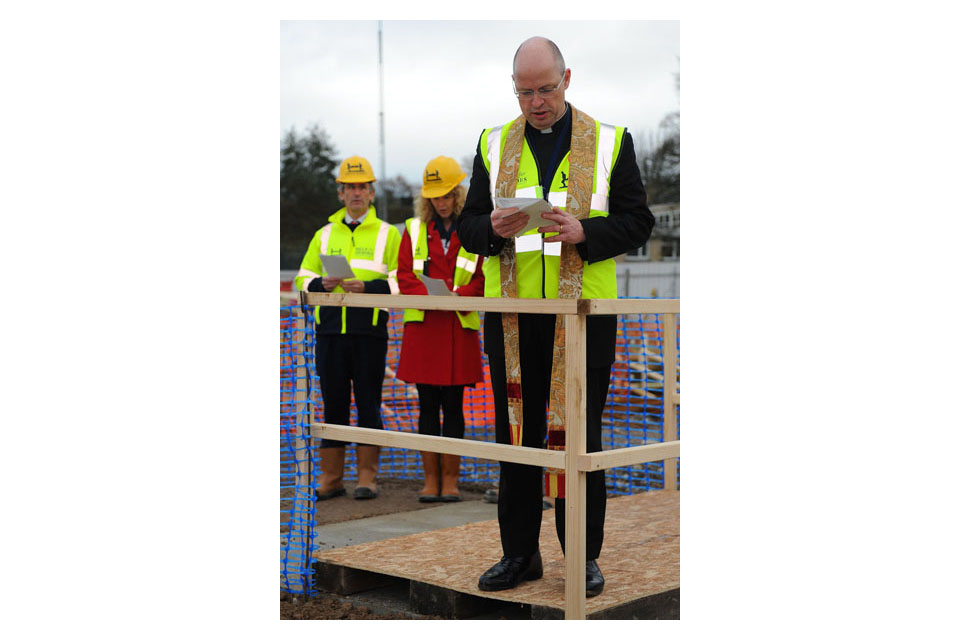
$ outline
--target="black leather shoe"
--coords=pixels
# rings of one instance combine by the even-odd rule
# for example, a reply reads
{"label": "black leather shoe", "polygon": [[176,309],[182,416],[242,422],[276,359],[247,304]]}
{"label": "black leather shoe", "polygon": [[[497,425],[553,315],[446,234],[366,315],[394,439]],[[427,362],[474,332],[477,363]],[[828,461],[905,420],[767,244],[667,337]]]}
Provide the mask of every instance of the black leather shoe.
{"label": "black leather shoe", "polygon": [[483,591],[498,591],[512,588],[518,585],[521,581],[538,579],[542,577],[543,573],[541,554],[538,550],[534,555],[527,557],[504,557],[480,577],[478,583],[478,588]]}
{"label": "black leather shoe", "polygon": [[354,491],[354,499],[360,500],[363,499],[372,499],[378,497],[378,492],[370,489],[366,487],[357,487]]}
{"label": "black leather shoe", "polygon": [[341,488],[334,489],[324,493],[322,493],[318,490],[315,491],[315,496],[317,501],[322,501],[346,495],[346,489],[341,487]]}
{"label": "black leather shoe", "polygon": [[605,581],[603,576],[595,560],[588,560],[586,563],[586,597],[592,597],[600,594],[603,590]]}

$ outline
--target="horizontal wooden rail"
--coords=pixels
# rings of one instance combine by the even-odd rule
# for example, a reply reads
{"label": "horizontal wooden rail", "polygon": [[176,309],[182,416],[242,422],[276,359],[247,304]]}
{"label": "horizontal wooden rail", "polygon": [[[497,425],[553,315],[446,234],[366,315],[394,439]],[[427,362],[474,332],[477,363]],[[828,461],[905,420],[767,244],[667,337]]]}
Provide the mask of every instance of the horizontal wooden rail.
{"label": "horizontal wooden rail", "polygon": [[680,313],[680,299],[581,299],[579,313],[586,315],[605,315],[651,313]]}
{"label": "horizontal wooden rail", "polygon": [[[484,459],[564,469],[566,452],[470,440],[375,429],[368,429],[323,423],[313,423],[311,436],[315,439],[323,438],[368,444],[473,457]],[[593,471],[621,466],[634,465],[680,457],[680,441],[674,441],[625,448],[582,455],[578,457],[577,469],[581,471]]]}
{"label": "horizontal wooden rail", "polygon": [[345,306],[367,308],[375,308],[476,311],[510,313],[562,314],[567,315],[606,315],[644,313],[679,313],[679,299],[611,299],[607,300],[589,299],[556,299],[498,298],[445,296],[340,293],[307,292],[305,296],[307,304],[319,306]]}
{"label": "horizontal wooden rail", "polygon": [[379,308],[476,311],[539,313],[544,314],[577,314],[577,299],[523,299],[445,296],[341,293],[328,293],[308,292],[306,296],[307,304],[322,306],[379,307]]}
{"label": "horizontal wooden rail", "polygon": [[538,466],[557,468],[564,468],[565,452],[464,439],[451,438],[385,430],[343,426],[324,423],[312,423],[311,434],[314,439],[322,438],[373,445],[411,449]]}
{"label": "horizontal wooden rail", "polygon": [[679,457],[680,453],[680,441],[673,441],[625,448],[579,455],[577,459],[577,466],[578,470],[587,472],[617,467],[634,465]]}

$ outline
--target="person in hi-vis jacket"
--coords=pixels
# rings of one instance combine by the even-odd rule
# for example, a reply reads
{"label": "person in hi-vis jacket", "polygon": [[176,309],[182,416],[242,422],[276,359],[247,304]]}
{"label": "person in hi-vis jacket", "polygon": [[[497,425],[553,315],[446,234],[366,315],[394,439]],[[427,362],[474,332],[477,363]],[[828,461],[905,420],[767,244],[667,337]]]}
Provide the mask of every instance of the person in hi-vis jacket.
{"label": "person in hi-vis jacket", "polygon": [[[372,203],[375,197],[374,174],[370,163],[363,157],[355,156],[342,161],[337,180],[337,194],[344,207],[331,215],[327,224],[317,231],[308,248],[295,281],[298,290],[317,292],[378,293],[384,294],[398,293],[396,275],[400,234],[394,227],[378,218]],[[380,411],[382,388],[386,362],[388,313],[386,309],[318,306],[315,311],[317,337],[315,359],[324,407],[324,423],[348,425],[350,420],[351,386],[357,409],[359,427],[383,429]],[[322,477],[315,493],[317,500],[326,500],[347,494],[342,482],[345,454],[345,442],[322,439],[320,447]],[[355,499],[377,498],[378,446],[358,444],[356,450],[358,481],[354,494]],[[321,255],[344,255],[356,278],[342,279],[324,274]]]}

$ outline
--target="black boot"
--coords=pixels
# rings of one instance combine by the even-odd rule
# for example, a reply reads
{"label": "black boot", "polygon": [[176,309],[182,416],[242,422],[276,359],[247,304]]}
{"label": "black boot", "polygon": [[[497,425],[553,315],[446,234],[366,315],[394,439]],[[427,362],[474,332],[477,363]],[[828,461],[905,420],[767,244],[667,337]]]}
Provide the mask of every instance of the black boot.
{"label": "black boot", "polygon": [[605,580],[595,560],[588,560],[586,563],[586,597],[592,597],[598,595],[603,591]]}
{"label": "black boot", "polygon": [[542,560],[539,550],[533,555],[526,557],[522,556],[509,558],[504,557],[481,576],[478,582],[478,588],[483,591],[498,591],[512,588],[516,586],[522,581],[540,579],[543,574]]}

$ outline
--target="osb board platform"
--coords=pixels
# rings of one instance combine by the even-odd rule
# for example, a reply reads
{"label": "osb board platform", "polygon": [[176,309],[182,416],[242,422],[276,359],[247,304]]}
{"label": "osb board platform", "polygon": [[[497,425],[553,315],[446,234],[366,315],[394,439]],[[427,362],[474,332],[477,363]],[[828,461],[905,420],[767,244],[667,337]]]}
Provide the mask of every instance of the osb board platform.
{"label": "osb board platform", "polygon": [[[497,520],[468,524],[380,541],[321,551],[314,557],[325,562],[417,581],[481,597],[560,609],[564,608],[564,559],[556,536],[554,510],[543,512],[540,540],[544,571],[542,579],[522,583],[514,589],[496,592],[482,592],[476,587],[479,576],[501,558],[501,549]],[[653,595],[680,588],[680,493],[676,491],[651,491],[609,499],[607,505],[604,544],[598,563],[605,577],[605,589],[600,595],[586,600],[587,615]]]}

